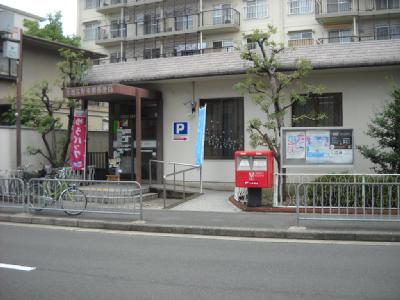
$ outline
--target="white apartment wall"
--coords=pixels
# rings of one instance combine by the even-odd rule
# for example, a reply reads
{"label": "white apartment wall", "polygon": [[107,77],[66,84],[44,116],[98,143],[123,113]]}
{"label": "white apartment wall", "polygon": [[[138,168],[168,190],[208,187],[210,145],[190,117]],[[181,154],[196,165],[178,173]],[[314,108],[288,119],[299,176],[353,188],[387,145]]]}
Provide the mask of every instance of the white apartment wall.
{"label": "white apartment wall", "polygon": [[103,14],[97,12],[95,8],[91,9],[85,9],[85,0],[77,0],[77,10],[78,14],[77,19],[77,33],[81,38],[81,48],[88,49],[97,52],[108,53],[102,46],[96,44],[94,40],[88,41],[84,39],[84,30],[85,28],[84,23],[96,21],[105,22],[106,18]]}
{"label": "white apartment wall", "polygon": [[[243,41],[243,34],[248,34],[257,29],[266,30],[268,24],[272,24],[278,29],[278,33],[274,37],[277,42],[287,42],[287,33],[291,31],[312,30],[315,37],[323,37],[325,30],[316,20],[313,12],[309,14],[296,16],[292,15],[288,15],[288,8],[287,1],[267,0],[268,12],[268,16],[264,18],[246,20],[244,12],[245,1],[239,0],[213,0],[209,1],[203,1],[203,11],[213,10],[216,4],[229,4],[240,13],[241,17],[240,22],[240,31],[232,33],[221,32],[215,34],[206,32],[202,33],[206,41],[213,41],[215,37],[218,40],[226,40]],[[95,9],[84,9],[84,0],[78,0],[78,33],[84,38],[84,23],[98,20],[103,24],[109,24],[111,19],[116,17],[116,14],[110,15],[98,13]],[[82,47],[91,50],[106,53],[112,53],[112,47],[96,45],[94,41],[86,41],[82,38]],[[139,11],[143,7],[139,6],[135,10]]]}
{"label": "white apartment wall", "polygon": [[[183,104],[192,98],[193,92],[192,88],[194,80],[194,96],[196,100],[211,98],[236,97],[240,96],[233,90],[233,85],[240,80],[239,76],[222,78],[218,77],[212,78],[195,79],[191,81],[170,81],[152,85],[151,88],[157,89],[162,92],[164,107],[164,160],[188,163],[194,163],[194,152],[196,140],[197,116],[190,116],[188,107]],[[326,92],[343,92],[343,127],[354,128],[355,145],[371,144],[374,142],[365,133],[368,123],[374,112],[381,110],[385,100],[389,100],[390,85],[386,77],[392,77],[396,82],[400,83],[400,75],[399,68],[382,69],[355,69],[316,71],[306,81],[313,84],[323,84]],[[234,182],[234,165],[233,160],[205,160],[203,170],[204,180],[211,182]],[[291,168],[288,172],[338,172],[342,171],[363,172],[372,172],[370,162],[366,160],[356,151],[354,169],[326,168],[308,169]],[[172,142],[172,125],[174,121],[188,121],[190,130],[189,141],[181,142]],[[245,96],[244,103],[244,123],[246,128],[249,120],[255,117],[264,118],[263,113],[253,104],[249,98]],[[248,132],[245,130],[245,148],[250,149]],[[188,175],[188,180],[197,180],[197,174]],[[291,122],[287,122],[288,127]]]}

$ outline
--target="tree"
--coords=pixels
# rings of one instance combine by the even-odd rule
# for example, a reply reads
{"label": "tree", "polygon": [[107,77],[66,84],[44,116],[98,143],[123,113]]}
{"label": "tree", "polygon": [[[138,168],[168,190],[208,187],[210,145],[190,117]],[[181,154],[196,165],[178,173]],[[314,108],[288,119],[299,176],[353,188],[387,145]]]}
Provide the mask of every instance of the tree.
{"label": "tree", "polygon": [[[312,68],[309,61],[302,59],[297,61],[293,71],[284,72],[280,70],[279,55],[284,52],[286,48],[283,45],[272,40],[272,35],[276,33],[276,28],[269,24],[266,32],[258,30],[253,31],[251,35],[247,37],[248,41],[257,45],[257,49],[253,50],[248,48],[241,52],[241,58],[248,62],[248,66],[245,80],[236,84],[235,89],[243,95],[249,94],[252,100],[260,109],[266,115],[265,119],[255,118],[250,120],[247,129],[250,135],[250,142],[252,147],[262,146],[267,148],[272,151],[279,170],[281,169],[281,159],[280,155],[281,145],[280,136],[281,132],[281,128],[285,126],[285,117],[290,111],[294,104],[305,104],[311,94],[321,94],[322,88],[307,84],[302,81],[310,72]],[[320,119],[326,117],[323,115],[314,115],[305,115],[297,116],[292,121],[299,121],[305,118],[314,119]]]}
{"label": "tree", "polygon": [[[23,95],[21,114],[21,124],[28,127],[33,128],[40,134],[45,147],[45,151],[39,148],[35,148],[31,146],[26,150],[32,155],[41,155],[50,163],[52,167],[59,167],[64,166],[67,161],[68,150],[69,146],[75,109],[80,102],[75,99],[66,99],[62,98],[58,99],[52,96],[52,89],[46,80],[30,88],[29,91]],[[83,79],[85,74],[92,64],[83,51],[75,51],[68,49],[59,49],[61,60],[57,65],[62,74],[61,85],[55,83],[53,88],[60,89],[69,86],[75,86],[83,84]],[[57,114],[66,109],[68,110],[68,121],[65,133],[61,132],[56,135],[56,130],[62,128],[62,123]],[[15,104],[7,116],[8,121],[15,122]]]}
{"label": "tree", "polygon": [[357,147],[363,156],[368,159],[377,166],[372,168],[379,173],[391,173],[400,174],[400,87],[394,86],[391,95],[392,101],[385,103],[382,112],[377,112],[368,127],[367,135],[377,140],[378,142],[378,146],[370,146],[365,145]]}
{"label": "tree", "polygon": [[47,19],[48,23],[41,28],[40,29],[39,22],[25,19],[24,21],[24,25],[27,29],[25,32],[25,34],[54,41],[59,42],[77,47],[81,46],[80,45],[80,37],[76,36],[65,36],[63,33],[62,24],[61,20],[62,16],[60,10],[53,15],[49,14]]}

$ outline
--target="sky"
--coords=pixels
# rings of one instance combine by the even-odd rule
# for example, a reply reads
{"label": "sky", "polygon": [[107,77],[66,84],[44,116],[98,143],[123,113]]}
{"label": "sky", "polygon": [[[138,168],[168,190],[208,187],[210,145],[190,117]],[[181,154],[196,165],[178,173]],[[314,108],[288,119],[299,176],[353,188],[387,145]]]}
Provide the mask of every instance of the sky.
{"label": "sky", "polygon": [[77,0],[0,0],[0,4],[8,6],[31,13],[42,17],[46,17],[50,13],[54,14],[57,10],[62,12],[63,31],[65,35],[69,35],[76,34],[77,4]]}

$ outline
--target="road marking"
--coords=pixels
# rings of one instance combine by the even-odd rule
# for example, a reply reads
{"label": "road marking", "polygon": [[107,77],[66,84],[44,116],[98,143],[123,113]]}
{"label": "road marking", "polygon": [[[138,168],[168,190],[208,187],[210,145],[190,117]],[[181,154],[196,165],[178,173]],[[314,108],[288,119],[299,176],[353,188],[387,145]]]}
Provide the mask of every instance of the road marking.
{"label": "road marking", "polygon": [[26,271],[27,272],[32,271],[36,269],[36,267],[31,267],[18,265],[6,264],[0,263],[0,268],[10,269],[22,271]]}
{"label": "road marking", "polygon": [[35,224],[28,224],[16,223],[0,222],[0,225],[14,226],[19,227],[27,227],[58,230],[94,233],[123,235],[140,236],[165,237],[199,239],[234,241],[251,242],[274,243],[283,243],[306,244],[316,244],[339,245],[352,245],[375,246],[400,246],[400,242],[381,242],[359,241],[324,240],[313,240],[291,239],[267,238],[232,237],[228,236],[215,236],[201,235],[183,234],[161,233],[134,231],[125,231],[101,229],[84,228],[74,227],[58,226]]}

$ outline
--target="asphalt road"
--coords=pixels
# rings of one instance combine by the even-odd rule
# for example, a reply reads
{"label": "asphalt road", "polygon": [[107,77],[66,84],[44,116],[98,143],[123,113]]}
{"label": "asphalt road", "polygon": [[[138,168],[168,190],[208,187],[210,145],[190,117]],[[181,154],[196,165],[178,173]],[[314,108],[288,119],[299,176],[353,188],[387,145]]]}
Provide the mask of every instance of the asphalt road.
{"label": "asphalt road", "polygon": [[230,299],[396,299],[400,299],[400,287],[398,279],[400,272],[400,244],[391,244],[336,242],[310,242],[198,237],[157,235],[93,230],[54,228],[44,226],[0,224],[0,264],[11,264],[33,267],[37,269],[27,272],[0,267],[0,299],[141,299]]}

